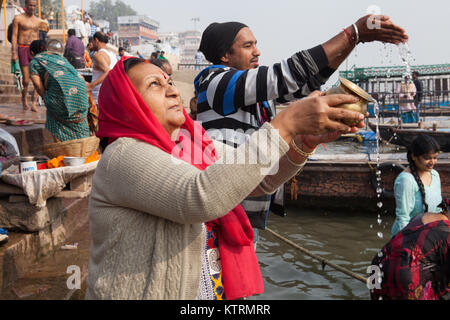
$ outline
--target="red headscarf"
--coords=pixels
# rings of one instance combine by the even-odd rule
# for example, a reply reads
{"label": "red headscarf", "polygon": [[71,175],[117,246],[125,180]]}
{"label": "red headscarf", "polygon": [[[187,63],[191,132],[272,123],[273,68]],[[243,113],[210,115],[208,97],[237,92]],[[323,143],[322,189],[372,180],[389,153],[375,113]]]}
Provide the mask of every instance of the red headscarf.
{"label": "red headscarf", "polygon": [[[108,137],[110,142],[122,137],[129,137],[144,141],[195,166],[201,171],[217,160],[212,141],[201,125],[191,119],[183,108],[183,112],[186,120],[182,126],[178,138],[178,145],[171,138],[135,88],[124,69],[124,61],[130,57],[123,57],[108,74],[101,86],[99,97],[99,119],[97,137],[102,138]],[[253,231],[246,214],[241,205],[237,206],[223,217],[206,223],[216,230],[218,237],[225,297],[230,300],[262,293],[264,291],[262,278],[253,245]]]}

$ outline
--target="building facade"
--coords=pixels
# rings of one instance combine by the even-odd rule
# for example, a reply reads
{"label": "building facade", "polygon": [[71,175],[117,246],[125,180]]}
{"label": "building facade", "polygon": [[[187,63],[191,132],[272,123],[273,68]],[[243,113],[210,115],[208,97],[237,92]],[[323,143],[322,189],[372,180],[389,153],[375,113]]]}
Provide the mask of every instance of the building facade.
{"label": "building facade", "polygon": [[[406,66],[389,66],[387,67],[374,67],[358,68],[348,71],[340,71],[339,75],[354,82],[374,97],[378,103],[388,110],[396,110],[399,102],[399,89],[402,82],[402,79],[406,72]],[[417,71],[419,74],[418,79],[422,85],[422,99],[421,103],[422,107],[448,107],[450,104],[450,64],[437,64],[433,65],[417,65],[410,68],[411,72]],[[369,105],[369,113],[372,114],[371,110]]]}
{"label": "building facade", "polygon": [[[394,93],[402,81],[402,77],[406,72],[406,66],[389,66],[387,67],[378,67],[356,68],[350,71],[340,71],[339,75],[352,81],[357,84],[369,93],[390,92]],[[424,91],[449,91],[450,87],[450,64],[437,64],[433,65],[423,65],[411,66],[411,72],[416,71],[419,73],[419,78],[422,83]]]}
{"label": "building facade", "polygon": [[124,16],[118,17],[118,30],[119,38],[121,42],[127,43],[132,46],[145,44],[147,42],[153,42],[157,40],[158,36],[157,32],[159,27],[159,22],[147,16],[143,15],[139,15],[135,16]]}
{"label": "building facade", "polygon": [[191,31],[187,31],[179,33],[180,57],[180,63],[185,64],[195,64],[195,56],[197,52],[200,45],[201,37],[201,32],[192,30]]}

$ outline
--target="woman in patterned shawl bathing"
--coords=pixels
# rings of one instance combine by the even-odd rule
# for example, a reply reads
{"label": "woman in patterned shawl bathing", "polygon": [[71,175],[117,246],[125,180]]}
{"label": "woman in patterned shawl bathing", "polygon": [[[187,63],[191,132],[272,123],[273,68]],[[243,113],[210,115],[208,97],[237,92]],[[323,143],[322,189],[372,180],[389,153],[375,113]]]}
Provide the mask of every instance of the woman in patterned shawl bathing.
{"label": "woman in patterned shawl bathing", "polygon": [[56,45],[52,46],[52,50],[47,51],[47,46],[45,41],[41,40],[36,40],[31,43],[30,49],[31,53],[34,57],[29,66],[32,81],[39,94],[44,100],[47,111],[46,128],[60,141],[65,141],[90,137],[89,127],[87,117],[89,107],[86,83],[69,62],[53,48],[57,49],[58,45],[63,49],[59,41],[55,42]]}
{"label": "woman in patterned shawl bathing", "polygon": [[376,300],[389,300],[393,299],[410,300],[450,300],[450,223],[448,219],[450,203],[446,197],[439,206],[443,210],[442,213],[423,213],[415,216],[407,226],[393,237],[373,259],[372,265],[377,266],[382,270],[380,287],[371,291],[371,299]]}

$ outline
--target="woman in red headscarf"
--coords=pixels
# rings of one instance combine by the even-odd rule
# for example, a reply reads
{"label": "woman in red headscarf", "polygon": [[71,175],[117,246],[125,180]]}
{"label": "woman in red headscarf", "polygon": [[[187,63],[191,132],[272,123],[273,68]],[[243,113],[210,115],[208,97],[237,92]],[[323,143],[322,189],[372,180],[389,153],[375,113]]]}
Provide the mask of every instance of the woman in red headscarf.
{"label": "woman in red headscarf", "polygon": [[[99,100],[99,130],[97,134],[107,146],[96,170],[89,205],[89,211],[92,242],[86,299],[235,299],[263,293],[263,282],[253,246],[253,232],[245,212],[239,204],[248,195],[269,194],[301,170],[308,156],[319,143],[336,139],[341,132],[356,131],[342,123],[342,119],[363,119],[359,113],[330,107],[337,104],[355,102],[354,98],[342,95],[313,97],[296,102],[252,135],[249,140],[237,149],[212,140],[198,123],[192,120],[181,105],[179,94],[171,79],[157,67],[137,58],[123,58],[108,75],[102,84]],[[301,136],[308,133],[321,134],[316,136]]]}

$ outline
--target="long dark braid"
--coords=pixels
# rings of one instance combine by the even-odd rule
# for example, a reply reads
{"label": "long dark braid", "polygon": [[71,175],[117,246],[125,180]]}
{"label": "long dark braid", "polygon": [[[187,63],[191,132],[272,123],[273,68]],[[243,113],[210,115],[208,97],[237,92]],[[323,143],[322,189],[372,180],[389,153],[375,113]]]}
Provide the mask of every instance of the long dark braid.
{"label": "long dark braid", "polygon": [[425,208],[425,211],[423,212],[428,212],[428,204],[426,203],[425,196],[425,191],[423,183],[420,178],[418,174],[416,166],[411,156],[411,154],[408,150],[407,157],[409,164],[410,170],[414,177],[419,187],[420,192],[422,196],[422,201]]}
{"label": "long dark braid", "polygon": [[416,166],[412,158],[412,154],[416,157],[424,155],[431,153],[436,153],[440,151],[440,147],[436,140],[430,136],[426,135],[420,135],[414,139],[411,145],[408,149],[407,155],[407,159],[409,163],[410,170],[414,177],[419,187],[420,192],[422,196],[422,200],[424,207],[425,211],[423,212],[428,212],[428,205],[426,202],[425,191],[423,183],[418,174]]}
{"label": "long dark braid", "polygon": [[450,206],[450,202],[449,198],[443,198],[442,202],[437,206],[439,207],[443,210],[442,211],[441,213],[445,215],[449,218],[450,212],[449,213]]}

